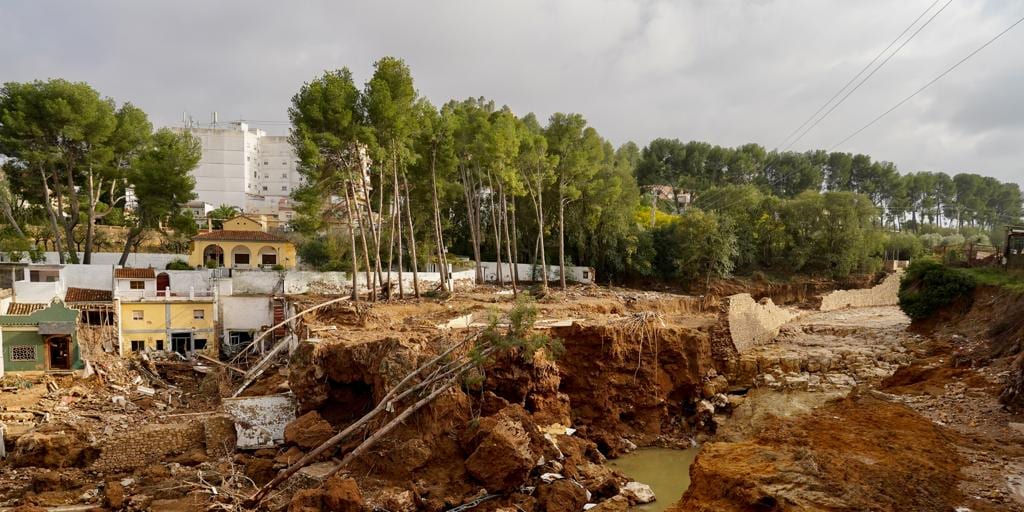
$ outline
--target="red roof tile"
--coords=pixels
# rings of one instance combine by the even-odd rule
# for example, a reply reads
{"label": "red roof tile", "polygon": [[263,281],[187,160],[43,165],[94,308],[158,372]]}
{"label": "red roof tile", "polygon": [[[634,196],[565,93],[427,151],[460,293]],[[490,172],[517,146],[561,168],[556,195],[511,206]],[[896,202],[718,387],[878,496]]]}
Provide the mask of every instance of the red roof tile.
{"label": "red roof tile", "polygon": [[12,303],[8,307],[6,314],[9,315],[28,315],[38,310],[42,309],[45,305],[43,304]]}
{"label": "red roof tile", "polygon": [[135,279],[155,279],[156,275],[154,269],[150,268],[117,268],[114,272],[115,278],[120,279],[130,278]]}
{"label": "red roof tile", "polygon": [[199,241],[255,241],[278,242],[288,242],[288,240],[277,235],[260,231],[217,230],[198,234],[191,239]]}
{"label": "red roof tile", "polygon": [[65,297],[65,303],[84,302],[108,302],[112,301],[112,291],[108,290],[82,288],[68,287]]}

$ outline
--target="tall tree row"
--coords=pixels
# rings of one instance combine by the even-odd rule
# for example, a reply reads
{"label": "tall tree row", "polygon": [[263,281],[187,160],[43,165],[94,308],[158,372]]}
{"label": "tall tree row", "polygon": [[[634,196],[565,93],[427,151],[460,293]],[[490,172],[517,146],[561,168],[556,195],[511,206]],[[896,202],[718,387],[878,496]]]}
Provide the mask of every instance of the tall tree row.
{"label": "tall tree row", "polygon": [[188,225],[179,221],[183,205],[192,198],[193,183],[188,173],[197,165],[196,143],[189,135],[160,131],[155,134],[145,113],[128,102],[118,105],[86,84],[57,79],[22,83],[6,83],[0,90],[0,152],[4,178],[0,190],[0,207],[6,228],[5,244],[25,244],[32,234],[29,225],[47,226],[33,235],[38,239],[50,240],[62,263],[91,263],[97,240],[97,225],[116,213],[120,224],[129,228],[123,249],[125,253],[137,244],[143,231],[163,229],[173,223]]}
{"label": "tall tree row", "polygon": [[[661,137],[642,147],[630,142],[614,148],[581,114],[557,112],[543,119],[479,96],[435,105],[419,94],[407,64],[387,56],[374,63],[372,75],[360,86],[347,68],[324,73],[302,86],[290,101],[290,136],[304,181],[293,193],[298,214],[291,224],[301,235],[299,258],[321,270],[346,270],[357,284],[353,298],[375,300],[426,294],[420,274],[426,270],[441,273],[440,292],[450,291],[452,267],[472,268],[477,283],[492,282],[518,293],[522,281],[566,287],[570,265],[594,266],[603,281],[668,276],[697,281],[738,268],[746,271],[780,266],[840,274],[867,269],[887,231],[927,232],[937,229],[995,233],[1003,224],[1020,222],[1022,207],[1020,186],[972,173],[899,172],[895,165],[860,154],[821,151],[777,152],[755,144],[730,147]],[[152,128],[145,113],[129,103],[116,103],[85,84],[52,80],[5,84],[0,91],[0,238],[4,251],[54,247],[64,262],[91,261],[104,223],[126,226],[122,260],[151,232],[195,230],[181,206],[193,197],[190,172],[199,160],[199,143],[186,134]]]}

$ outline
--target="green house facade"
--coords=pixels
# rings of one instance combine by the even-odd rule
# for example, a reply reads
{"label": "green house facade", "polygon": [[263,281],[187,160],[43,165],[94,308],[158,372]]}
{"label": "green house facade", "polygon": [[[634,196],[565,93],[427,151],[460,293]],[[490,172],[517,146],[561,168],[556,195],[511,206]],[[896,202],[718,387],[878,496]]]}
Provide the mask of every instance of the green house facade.
{"label": "green house facade", "polygon": [[56,372],[77,370],[83,368],[76,332],[79,312],[64,305],[58,298],[50,304],[31,308],[16,308],[12,306],[30,306],[13,303],[6,314],[0,315],[0,347],[3,353],[3,363],[2,372]]}

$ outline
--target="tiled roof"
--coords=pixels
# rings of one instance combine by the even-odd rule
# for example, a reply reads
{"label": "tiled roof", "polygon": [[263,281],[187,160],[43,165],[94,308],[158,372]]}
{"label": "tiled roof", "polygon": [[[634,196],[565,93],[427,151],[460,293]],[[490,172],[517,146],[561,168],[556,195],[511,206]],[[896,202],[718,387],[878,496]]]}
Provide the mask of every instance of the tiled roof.
{"label": "tiled roof", "polygon": [[38,310],[42,309],[45,305],[43,304],[14,303],[10,303],[6,315],[28,315]]}
{"label": "tiled roof", "polygon": [[201,241],[255,241],[278,242],[287,242],[288,240],[277,235],[260,231],[217,230],[214,230],[196,235],[191,239]]}
{"label": "tiled roof", "polygon": [[147,279],[145,278],[155,279],[156,275],[154,269],[150,268],[119,268],[114,271],[115,278],[120,279],[130,278],[135,279]]}
{"label": "tiled roof", "polygon": [[108,290],[82,288],[68,287],[65,297],[65,303],[84,302],[108,302],[112,301],[112,291]]}

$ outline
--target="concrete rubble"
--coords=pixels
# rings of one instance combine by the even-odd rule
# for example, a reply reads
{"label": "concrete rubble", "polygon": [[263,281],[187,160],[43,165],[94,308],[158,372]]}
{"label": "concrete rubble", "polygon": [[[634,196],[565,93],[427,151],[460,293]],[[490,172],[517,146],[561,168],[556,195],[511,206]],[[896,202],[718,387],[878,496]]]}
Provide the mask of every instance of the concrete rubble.
{"label": "concrete rubble", "polygon": [[[880,294],[893,292],[889,278],[871,289],[836,292],[808,306],[805,296],[769,288],[715,298],[580,287],[553,293],[537,303],[537,330],[560,340],[564,353],[552,360],[541,353],[492,356],[356,457],[346,458],[405,407],[388,394],[411,372],[513,305],[512,297],[486,286],[441,299],[355,305],[340,301],[302,316],[291,329],[301,342],[282,344],[278,355],[255,354],[230,362],[207,359],[101,356],[89,361],[91,375],[4,379],[0,416],[9,452],[0,472],[0,506],[89,507],[166,510],[185,505],[238,510],[251,509],[250,498],[290,468],[297,470],[263,502],[267,508],[295,510],[442,510],[622,511],[642,503],[677,500],[605,464],[608,460],[650,446],[678,448],[704,442],[704,450],[740,462],[745,441],[765,453],[764,464],[793,464],[791,488],[819,482],[809,461],[831,461],[827,436],[815,435],[813,410],[834,410],[831,429],[851,424],[860,430],[838,434],[869,436],[873,410],[884,424],[912,428],[935,449],[948,441],[937,428],[956,428],[968,410],[985,419],[999,414],[991,399],[963,381],[951,381],[919,395],[904,391],[918,381],[905,373],[919,364],[930,338],[908,331],[908,320]],[[1008,470],[1006,480],[983,497],[993,503],[1012,504],[1024,485],[1024,462],[1011,456],[989,461],[982,452],[957,454],[969,463],[964,471],[986,482],[1000,465]],[[720,497],[706,490],[707,483],[735,477],[699,454],[694,495],[704,501],[696,510],[731,510]],[[321,455],[311,456],[344,429],[379,407],[385,412]],[[802,456],[776,444],[782,433],[808,442],[814,456]],[[1008,421],[999,428],[1024,439],[1024,421]],[[296,301],[297,311],[332,298],[306,297]],[[945,363],[933,362],[922,374],[945,372]],[[761,474],[742,475],[760,492]],[[872,469],[882,481],[892,477],[884,467]],[[984,377],[996,382],[1009,371],[1003,369]],[[778,426],[794,417],[810,423]],[[952,456],[934,459],[943,464],[956,462]],[[864,458],[877,456],[866,446]]]}

